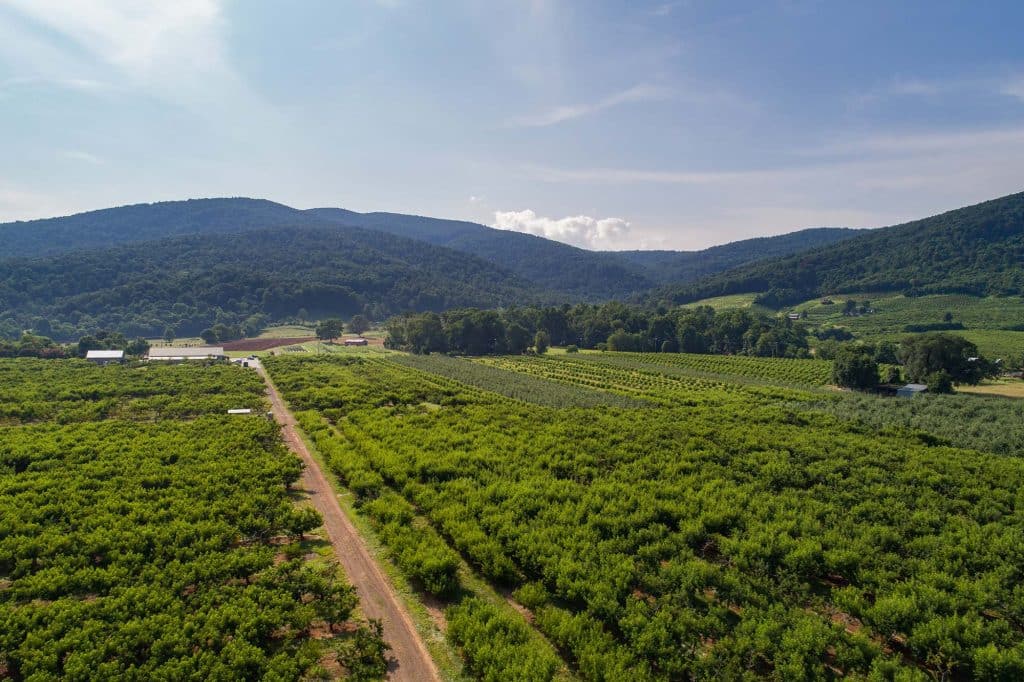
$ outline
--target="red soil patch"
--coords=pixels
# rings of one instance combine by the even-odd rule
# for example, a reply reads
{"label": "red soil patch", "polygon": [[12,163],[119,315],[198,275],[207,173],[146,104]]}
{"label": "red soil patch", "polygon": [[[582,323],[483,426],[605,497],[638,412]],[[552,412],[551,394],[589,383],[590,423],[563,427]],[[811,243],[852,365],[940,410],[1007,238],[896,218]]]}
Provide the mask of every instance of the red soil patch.
{"label": "red soil patch", "polygon": [[306,337],[270,338],[262,338],[246,339],[225,343],[223,346],[226,351],[262,351],[281,346],[293,345],[315,341],[316,336],[310,336]]}

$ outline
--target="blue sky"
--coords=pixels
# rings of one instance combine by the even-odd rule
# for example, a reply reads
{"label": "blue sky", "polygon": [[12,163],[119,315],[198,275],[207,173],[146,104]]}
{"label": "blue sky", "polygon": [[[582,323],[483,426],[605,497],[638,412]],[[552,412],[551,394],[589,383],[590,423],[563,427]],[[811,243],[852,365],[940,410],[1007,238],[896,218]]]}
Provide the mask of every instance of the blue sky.
{"label": "blue sky", "polygon": [[545,235],[591,248],[690,248],[821,225],[877,227],[1024,190],[1024,3],[1014,2],[621,2],[363,0],[311,2],[187,0],[149,3],[123,0],[0,0],[0,220],[41,217],[128,203],[208,196],[260,196],[298,207],[329,206],[453,217]]}

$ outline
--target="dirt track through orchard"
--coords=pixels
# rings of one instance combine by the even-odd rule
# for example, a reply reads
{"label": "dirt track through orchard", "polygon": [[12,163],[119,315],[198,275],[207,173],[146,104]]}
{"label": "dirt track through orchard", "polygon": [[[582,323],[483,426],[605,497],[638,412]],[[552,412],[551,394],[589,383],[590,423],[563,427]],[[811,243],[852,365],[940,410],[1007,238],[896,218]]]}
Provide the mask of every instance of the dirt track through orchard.
{"label": "dirt track through orchard", "polygon": [[389,655],[389,680],[423,682],[440,680],[439,674],[408,613],[396,595],[393,587],[374,560],[357,531],[340,507],[329,481],[299,435],[296,420],[286,406],[264,369],[260,367],[258,371],[266,383],[274,417],[281,426],[285,443],[306,463],[301,481],[314,507],[322,515],[327,535],[336,556],[359,597],[361,610],[368,618],[379,619],[383,625],[383,637],[391,648]]}

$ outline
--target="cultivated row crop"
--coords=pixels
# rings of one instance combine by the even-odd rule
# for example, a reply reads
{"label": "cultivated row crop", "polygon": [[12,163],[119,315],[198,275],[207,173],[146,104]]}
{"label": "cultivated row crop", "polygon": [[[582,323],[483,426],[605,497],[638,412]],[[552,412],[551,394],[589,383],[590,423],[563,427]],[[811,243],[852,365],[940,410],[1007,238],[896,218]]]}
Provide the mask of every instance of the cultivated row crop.
{"label": "cultivated row crop", "polygon": [[[384,670],[380,635],[351,622],[358,599],[333,562],[305,562],[304,534],[321,524],[317,513],[294,505],[289,490],[300,476],[301,462],[282,446],[276,425],[260,417],[228,417],[224,406],[262,406],[260,380],[253,374],[233,367],[94,367],[83,362],[10,360],[0,362],[6,415],[34,423],[0,427],[0,679],[300,679],[318,669],[320,659],[333,651],[349,671]],[[107,407],[91,412],[85,407],[94,400]],[[330,636],[340,628],[351,634]]]}
{"label": "cultivated row crop", "polygon": [[[337,469],[374,516],[407,504],[406,512],[429,523],[429,536],[458,550],[482,576],[513,591],[514,598],[531,612],[533,625],[566,655],[584,679],[820,679],[847,675],[891,680],[960,677],[1013,680],[1024,676],[1023,515],[1024,464],[1020,460],[945,447],[897,434],[880,434],[829,415],[780,405],[778,395],[811,396],[791,389],[723,383],[667,374],[660,380],[646,372],[581,360],[500,358],[484,360],[489,366],[614,393],[651,396],[659,405],[647,409],[551,408],[504,397],[386,360],[303,362],[281,357],[268,366],[290,399],[325,416],[338,447],[352,453],[359,465],[339,464]],[[478,620],[450,634],[477,661],[492,614],[471,606],[450,615]],[[491,660],[504,660],[508,652],[490,652]],[[514,647],[520,636],[503,638]]]}

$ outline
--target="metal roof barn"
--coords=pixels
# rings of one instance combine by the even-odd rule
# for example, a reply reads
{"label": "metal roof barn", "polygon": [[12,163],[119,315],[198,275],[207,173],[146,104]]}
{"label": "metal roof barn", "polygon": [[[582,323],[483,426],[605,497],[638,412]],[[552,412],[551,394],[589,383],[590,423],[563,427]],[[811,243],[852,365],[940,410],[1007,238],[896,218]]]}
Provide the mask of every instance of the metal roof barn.
{"label": "metal roof barn", "polygon": [[148,360],[169,361],[203,360],[212,359],[223,359],[227,357],[223,347],[204,346],[190,347],[152,347],[147,356]]}

